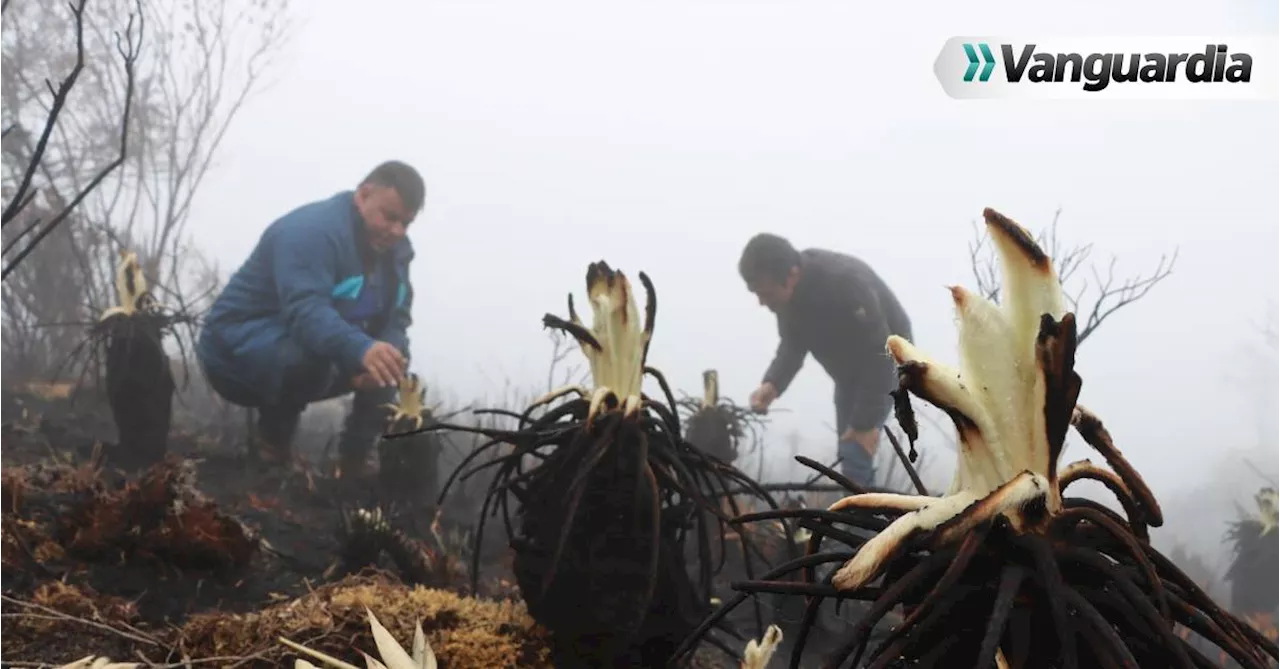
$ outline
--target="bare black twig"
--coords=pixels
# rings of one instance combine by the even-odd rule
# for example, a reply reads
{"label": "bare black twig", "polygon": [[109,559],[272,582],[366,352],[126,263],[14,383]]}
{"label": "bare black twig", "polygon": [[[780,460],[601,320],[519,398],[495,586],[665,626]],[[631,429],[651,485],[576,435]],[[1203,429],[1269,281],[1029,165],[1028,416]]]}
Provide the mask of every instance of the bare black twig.
{"label": "bare black twig", "polygon": [[[78,33],[70,32],[64,3],[17,3],[4,14],[4,201],[21,212],[4,227],[3,365],[9,378],[46,379],[78,342],[71,335],[35,327],[35,323],[85,319],[111,305],[115,253],[122,247],[135,250],[152,285],[191,314],[206,310],[221,279],[215,268],[191,242],[185,226],[229,126],[257,90],[289,34],[289,0],[266,0],[246,4],[220,0],[191,3],[140,3],[147,28],[145,51],[130,71],[117,58],[113,28],[123,29],[135,3],[70,1],[85,8]],[[54,125],[39,160],[31,160],[54,101],[40,73],[52,71],[55,84],[77,61],[77,38],[81,43],[83,68]],[[117,165],[117,129],[128,102],[127,155]],[[25,195],[10,202],[29,165],[35,166]],[[193,333],[185,328],[177,332],[177,348],[192,349]],[[94,178],[104,166],[115,168],[92,188]],[[192,384],[189,400],[204,392],[202,384]],[[71,212],[60,221],[54,218],[62,210]]]}
{"label": "bare black twig", "polygon": [[[928,496],[929,492],[919,476],[912,462],[913,457],[909,457],[902,449],[900,443],[889,426],[886,425],[882,428],[897,456],[899,461],[909,477],[917,493],[924,496]],[[911,446],[911,456],[915,456],[914,443]]]}
{"label": "bare black twig", "polygon": [[[586,373],[579,364],[568,365],[564,363],[577,347],[576,342],[555,330],[551,330],[547,333],[552,343],[551,357],[547,372],[545,392],[551,392],[561,386],[583,382]],[[564,374],[558,374],[562,369]]]}
{"label": "bare black twig", "polygon": [[[130,120],[135,83],[134,70],[142,43],[144,21],[141,8],[141,0],[137,0],[136,11],[130,14],[125,32],[116,34],[116,46],[126,73],[126,90],[124,107],[120,125],[120,148],[118,156],[99,171],[91,181],[87,184],[10,260],[4,265],[0,280],[6,279],[35,249],[38,245],[80,205],[82,201],[125,161],[128,151]],[[30,184],[31,178],[38,167],[50,134],[64,105],[66,97],[83,67],[83,13],[85,0],[73,7],[77,38],[77,63],[72,72],[55,93],[54,101],[45,130],[26,170],[18,192],[3,212],[3,223],[8,224],[22,209],[16,205],[23,200],[23,194]]]}

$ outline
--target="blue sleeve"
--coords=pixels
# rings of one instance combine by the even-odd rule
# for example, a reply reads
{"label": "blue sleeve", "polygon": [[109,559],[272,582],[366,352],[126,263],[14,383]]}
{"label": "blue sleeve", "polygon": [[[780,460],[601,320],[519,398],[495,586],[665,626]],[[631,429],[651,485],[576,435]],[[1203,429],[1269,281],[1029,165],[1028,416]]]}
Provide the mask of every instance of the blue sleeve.
{"label": "blue sleeve", "polygon": [[331,240],[325,236],[295,225],[280,226],[272,253],[272,264],[274,281],[288,332],[306,351],[331,361],[346,373],[353,375],[363,370],[362,358],[365,352],[375,341],[357,327],[343,319],[334,307],[330,293],[335,282],[337,270],[335,254]]}
{"label": "blue sleeve", "polygon": [[389,320],[380,338],[398,348],[406,359],[410,359],[409,344],[407,330],[412,322],[411,312],[412,308],[413,294],[412,286],[405,281],[397,290],[396,303]]}

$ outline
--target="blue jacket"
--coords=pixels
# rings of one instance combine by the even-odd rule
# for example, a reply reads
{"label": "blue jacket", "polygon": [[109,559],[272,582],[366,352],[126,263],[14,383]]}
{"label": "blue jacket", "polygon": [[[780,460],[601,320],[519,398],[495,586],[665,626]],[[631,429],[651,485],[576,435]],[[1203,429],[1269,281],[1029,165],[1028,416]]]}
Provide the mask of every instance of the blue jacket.
{"label": "blue jacket", "polygon": [[351,190],[299,207],[268,226],[248,259],[232,276],[206,316],[197,351],[206,375],[229,401],[252,406],[277,400],[285,365],[297,363],[299,349],[306,364],[314,357],[316,363],[336,365],[340,373],[351,377],[363,371],[362,357],[375,340],[388,341],[409,356],[407,330],[411,322],[412,290],[409,280],[409,264],[415,254],[407,237],[382,256],[374,258],[373,276],[386,276],[396,284],[382,304],[384,309],[367,333],[370,322],[356,320],[365,283],[363,224],[356,210]]}

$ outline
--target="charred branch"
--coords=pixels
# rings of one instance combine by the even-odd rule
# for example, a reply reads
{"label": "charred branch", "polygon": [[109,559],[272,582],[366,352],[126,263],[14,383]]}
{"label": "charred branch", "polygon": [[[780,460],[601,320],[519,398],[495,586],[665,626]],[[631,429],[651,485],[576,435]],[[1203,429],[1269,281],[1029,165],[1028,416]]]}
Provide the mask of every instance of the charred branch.
{"label": "charred branch", "polygon": [[[26,243],[21,250],[5,262],[0,279],[5,280],[35,249],[52,232],[113,172],[124,163],[128,153],[130,121],[135,83],[134,70],[142,43],[144,21],[139,0],[136,11],[130,14],[124,34],[116,33],[116,50],[121,58],[126,75],[124,108],[120,122],[119,152],[116,158],[106,165]],[[26,195],[35,171],[40,167],[49,137],[61,113],[67,97],[84,66],[84,25],[83,16],[85,0],[73,7],[77,45],[77,58],[75,67],[54,93],[54,98],[45,127],[21,179],[17,191],[3,210],[3,225],[9,225],[32,199]],[[24,233],[34,229],[38,219],[25,229]],[[5,249],[11,248],[13,241]]]}
{"label": "charred branch", "polygon": [[[1058,279],[1064,290],[1063,296],[1069,310],[1084,317],[1081,323],[1077,343],[1081,343],[1090,336],[1111,316],[1121,309],[1143,298],[1158,284],[1172,274],[1178,255],[1177,249],[1170,255],[1161,255],[1154,269],[1148,273],[1121,278],[1116,275],[1117,258],[1112,256],[1104,273],[1092,261],[1093,243],[1067,247],[1060,237],[1058,226],[1062,208],[1055,211],[1051,224],[1033,240],[1055,263]],[[999,272],[990,237],[975,224],[973,237],[968,246],[971,271],[979,293],[994,302],[1000,302],[1001,292]],[[1086,267],[1091,277],[1077,281],[1080,271]]]}

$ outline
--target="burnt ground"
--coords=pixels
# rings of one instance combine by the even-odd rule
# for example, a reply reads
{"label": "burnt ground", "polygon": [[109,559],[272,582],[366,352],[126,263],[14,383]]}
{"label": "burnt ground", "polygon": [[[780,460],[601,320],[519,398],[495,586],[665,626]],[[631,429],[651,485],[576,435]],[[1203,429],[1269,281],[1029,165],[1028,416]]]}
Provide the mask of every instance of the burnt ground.
{"label": "burnt ground", "polygon": [[[356,575],[338,561],[343,509],[370,505],[374,482],[335,479],[323,446],[332,440],[324,431],[298,434],[302,461],[286,472],[257,466],[243,453],[244,430],[193,431],[175,423],[166,464],[132,467],[107,439],[115,433],[107,408],[92,399],[4,395],[0,461],[4,469],[3,662],[66,663],[89,654],[162,663],[213,655],[230,658],[226,666],[277,666],[287,658],[273,636],[257,630],[269,619],[283,625],[281,633],[354,662],[360,659],[352,646],[373,650],[361,602],[366,601],[389,628],[411,634],[411,613],[387,608],[391,602],[418,601],[410,586],[423,583],[454,598],[421,606],[460,607],[468,613],[441,617],[426,631],[444,666],[548,666],[538,653],[546,642],[532,628],[510,575],[510,558],[500,521],[487,524],[479,590],[482,599],[511,602],[487,610],[470,597],[468,534],[477,514],[474,502],[487,482],[478,480],[455,492],[438,517],[430,508],[391,516],[392,524],[427,554],[446,557],[431,574],[409,574],[386,555]],[[695,667],[733,666],[721,652],[704,646],[695,657]],[[504,659],[472,659],[473,648],[512,647]],[[749,606],[734,616],[748,636],[755,629]],[[296,621],[310,605],[325,612]]]}
{"label": "burnt ground", "polygon": [[[91,654],[178,667],[183,659],[223,658],[215,666],[279,667],[291,658],[276,640],[281,635],[352,662],[374,648],[365,617],[366,606],[405,643],[420,619],[443,667],[549,667],[546,636],[527,615],[511,576],[510,555],[501,521],[487,523],[478,599],[470,596],[468,535],[478,514],[477,502],[488,481],[475,480],[452,492],[438,518],[429,508],[391,515],[391,524],[434,560],[438,569],[412,571],[385,554],[360,571],[339,562],[343,508],[369,505],[377,482],[335,478],[325,449],[332,439],[327,430],[303,431],[297,441],[303,460],[289,470],[271,470],[252,463],[243,452],[243,429],[193,430],[174,425],[169,463],[151,468],[128,467],[104,439],[115,432],[107,410],[91,401],[4,395],[0,447],[3,481],[0,500],[3,522],[3,666],[36,666],[69,662]],[[841,616],[825,606],[821,629],[810,633],[802,666],[814,666],[847,637],[857,611],[851,602]],[[759,599],[763,624],[779,623],[784,631],[783,645],[771,665],[785,667],[804,601],[765,596]],[[728,600],[732,582],[749,579],[731,540],[728,564],[717,580],[716,596]],[[755,609],[748,601],[728,618],[744,636],[756,635]],[[692,664],[696,667],[734,667],[724,654],[704,644]],[[777,537],[756,536],[775,562],[782,556]],[[449,471],[462,451],[441,459],[442,471]],[[730,647],[741,649],[744,642],[721,634]]]}
{"label": "burnt ground", "polygon": [[[115,560],[106,555],[85,557],[87,564],[77,564],[77,558],[57,557],[41,565],[62,579],[135,601],[140,617],[152,623],[179,622],[192,612],[216,608],[231,611],[248,610],[279,595],[294,596],[305,592],[305,579],[318,579],[327,565],[314,565],[315,558],[335,555],[337,543],[332,531],[316,531],[337,527],[337,510],[298,486],[295,475],[284,477],[246,466],[243,457],[209,444],[194,435],[178,432],[169,443],[176,460],[186,460],[194,465],[194,486],[211,500],[218,510],[243,522],[289,556],[298,556],[294,562],[257,551],[243,570],[193,569],[190,574],[161,560]],[[15,511],[20,519],[47,523],[93,497],[87,486],[67,481],[80,470],[97,469],[91,464],[96,441],[93,434],[104,434],[98,415],[91,413],[42,413],[27,425],[14,424],[7,409],[3,435],[3,461],[7,472],[19,467],[29,472],[20,485],[22,502]],[[118,490],[144,472],[118,466],[108,458],[95,477],[103,490]],[[5,593],[29,591],[46,577],[39,568],[5,573]],[[6,498],[10,497],[18,477],[6,477]]]}
{"label": "burnt ground", "polygon": [[[106,407],[84,398],[67,399],[4,395],[0,461],[3,465],[4,556],[3,565],[5,660],[67,662],[91,653],[132,656],[132,649],[115,634],[95,635],[88,623],[73,631],[80,637],[74,645],[53,629],[15,629],[18,612],[35,612],[30,603],[104,620],[112,617],[161,639],[202,614],[247,614],[302,597],[357,570],[338,561],[343,510],[371,504],[364,492],[376,487],[371,482],[335,479],[319,448],[307,449],[304,444],[327,442],[323,435],[299,434],[302,455],[313,460],[283,471],[257,466],[243,454],[243,440],[187,431],[176,424],[169,443],[170,461],[157,467],[132,466],[103,438],[115,433]],[[465,595],[471,589],[458,564],[465,543],[448,516],[457,515],[469,524],[471,514],[443,514],[432,533],[432,508],[392,517],[392,524],[430,555],[450,554],[437,573],[407,575],[385,553],[366,569],[395,581],[424,584]],[[481,582],[481,593],[490,598],[519,599],[513,588],[497,575]],[[501,564],[503,541],[488,541],[485,573],[501,573],[486,563]]]}

